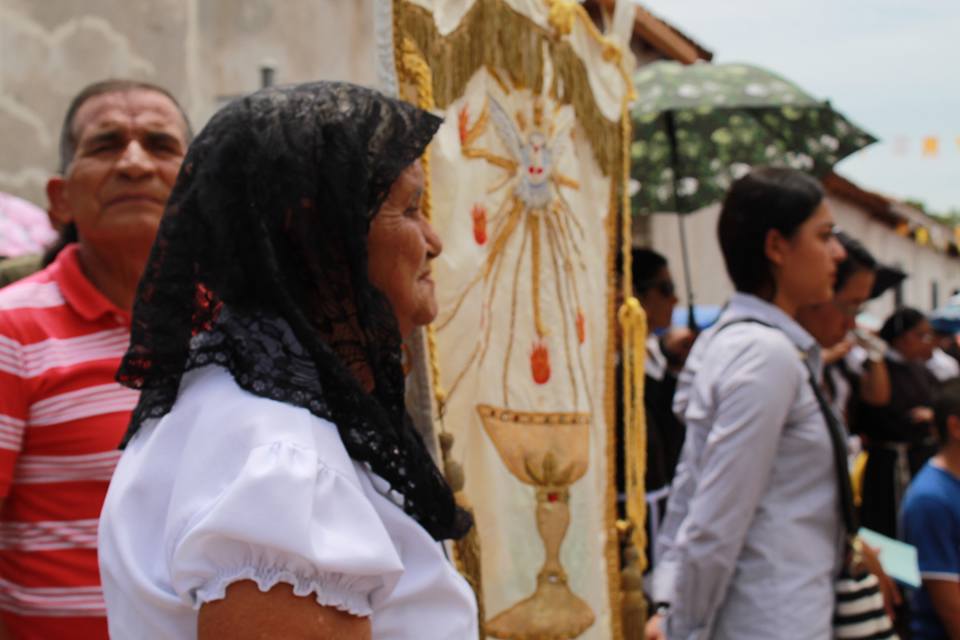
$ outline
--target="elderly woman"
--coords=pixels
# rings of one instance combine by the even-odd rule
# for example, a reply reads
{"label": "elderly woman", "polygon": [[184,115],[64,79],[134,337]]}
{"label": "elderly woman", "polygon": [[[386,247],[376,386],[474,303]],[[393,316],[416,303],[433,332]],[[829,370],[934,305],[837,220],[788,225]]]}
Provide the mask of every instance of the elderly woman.
{"label": "elderly woman", "polygon": [[105,505],[100,526],[100,564],[112,638],[462,638],[477,637],[475,596],[448,561],[440,541],[461,536],[471,527],[404,411],[401,338],[437,314],[429,262],[441,251],[441,243],[421,213],[424,174],[417,161],[440,124],[433,115],[348,83],[317,83],[258,92],[219,111],[191,146],[169,204],[134,309],[132,341],[118,378],[142,392]]}

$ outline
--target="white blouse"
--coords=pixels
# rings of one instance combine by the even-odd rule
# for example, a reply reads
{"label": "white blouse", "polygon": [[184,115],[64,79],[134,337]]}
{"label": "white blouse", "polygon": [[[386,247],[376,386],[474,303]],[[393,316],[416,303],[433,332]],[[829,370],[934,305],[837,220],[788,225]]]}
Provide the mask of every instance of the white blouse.
{"label": "white blouse", "polygon": [[149,421],[124,452],[112,480],[102,512],[99,531],[99,560],[111,638],[195,639],[198,611],[204,603],[223,598],[226,587],[237,580],[254,580],[264,592],[280,582],[292,584],[296,595],[313,595],[318,603],[371,619],[373,639],[457,639],[477,637],[477,610],[473,592],[447,559],[443,547],[397,505],[403,500],[379,477],[349,457],[334,425],[300,408],[252,395],[239,388],[227,370],[213,366],[186,373],[174,408],[158,421]]}
{"label": "white blouse", "polygon": [[832,638],[831,622],[835,597],[833,584],[842,560],[843,532],[833,451],[827,424],[810,383],[804,359],[814,372],[821,368],[820,352],[812,336],[782,310],[754,296],[736,292],[714,327],[699,336],[680,376],[673,410],[687,425],[686,438],[657,545],[658,562],[653,577],[653,600],[671,603],[665,624],[669,640],[784,640]]}

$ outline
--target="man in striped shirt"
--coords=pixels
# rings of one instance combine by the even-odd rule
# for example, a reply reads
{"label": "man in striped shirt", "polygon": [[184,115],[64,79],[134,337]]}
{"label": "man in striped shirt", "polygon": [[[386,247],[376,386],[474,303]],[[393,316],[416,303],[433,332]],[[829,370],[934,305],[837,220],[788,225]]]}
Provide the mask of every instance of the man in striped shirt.
{"label": "man in striped shirt", "polygon": [[114,376],[129,339],[130,313],[138,282],[145,265],[165,205],[187,147],[191,131],[183,111],[166,90],[145,83],[112,80],[91,85],[76,95],[67,112],[60,140],[61,173],[49,180],[47,187],[51,217],[66,229],[62,238],[71,239],[45,269],[0,291],[0,589],[0,638],[89,640],[108,637],[96,555],[97,521],[110,478],[120,453],[116,450],[138,396],[115,382]]}

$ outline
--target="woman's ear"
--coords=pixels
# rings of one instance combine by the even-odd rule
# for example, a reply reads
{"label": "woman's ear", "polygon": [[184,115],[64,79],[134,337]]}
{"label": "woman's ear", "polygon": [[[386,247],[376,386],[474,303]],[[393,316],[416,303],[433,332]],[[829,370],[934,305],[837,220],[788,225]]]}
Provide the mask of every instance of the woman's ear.
{"label": "woman's ear", "polygon": [[948,415],[946,423],[947,430],[946,428],[948,438],[959,444],[960,442],[960,416],[954,415]]}
{"label": "woman's ear", "polygon": [[771,229],[766,233],[764,244],[764,251],[766,256],[770,263],[776,266],[782,266],[785,257],[788,241],[777,229]]}

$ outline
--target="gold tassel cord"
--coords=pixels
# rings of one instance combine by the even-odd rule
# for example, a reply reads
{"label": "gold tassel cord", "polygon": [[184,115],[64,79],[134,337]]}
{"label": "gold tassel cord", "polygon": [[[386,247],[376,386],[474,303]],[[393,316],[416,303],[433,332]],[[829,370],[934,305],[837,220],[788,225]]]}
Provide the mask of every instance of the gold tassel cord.
{"label": "gold tassel cord", "polygon": [[567,35],[572,31],[576,17],[576,12],[577,4],[568,0],[546,0],[549,8],[548,17],[549,22],[556,32],[562,35]]}
{"label": "gold tassel cord", "polygon": [[646,545],[645,523],[646,513],[644,482],[646,450],[646,436],[644,427],[643,404],[646,316],[637,299],[631,296],[620,308],[619,319],[623,332],[623,356],[622,361],[624,385],[624,410],[626,465],[627,514],[633,526],[633,544],[643,550]]}
{"label": "gold tassel cord", "polygon": [[644,485],[647,443],[643,399],[646,316],[637,299],[631,296],[621,307],[618,317],[623,330],[622,366],[623,370],[623,402],[625,479],[626,507],[630,537],[627,541],[625,556],[627,563],[622,573],[622,610],[625,638],[641,638],[647,616],[646,604],[642,594],[642,577],[647,565],[645,553],[647,539],[646,530],[646,507]]}
{"label": "gold tassel cord", "polygon": [[637,592],[636,575],[642,575],[647,565],[645,556],[646,542],[646,506],[644,485],[647,451],[646,423],[643,399],[644,391],[645,339],[647,331],[646,316],[640,303],[633,295],[632,268],[632,225],[630,199],[627,187],[629,180],[629,148],[632,138],[631,121],[625,98],[621,126],[622,158],[621,209],[621,237],[623,296],[624,302],[618,314],[622,330],[624,457],[627,501],[626,505],[627,517],[630,524],[632,549],[628,555],[631,561],[624,573],[625,578],[629,577],[631,584],[624,586],[624,619],[633,628],[626,628],[627,637],[641,637],[647,615],[645,601]]}
{"label": "gold tassel cord", "polygon": [[616,66],[622,78],[627,91],[626,98],[627,102],[631,101],[636,98],[632,80],[626,68],[623,63],[623,52],[620,46],[609,38],[605,37],[599,30],[589,16],[586,11],[579,11],[578,16],[593,40],[601,46],[602,50],[602,58]]}

